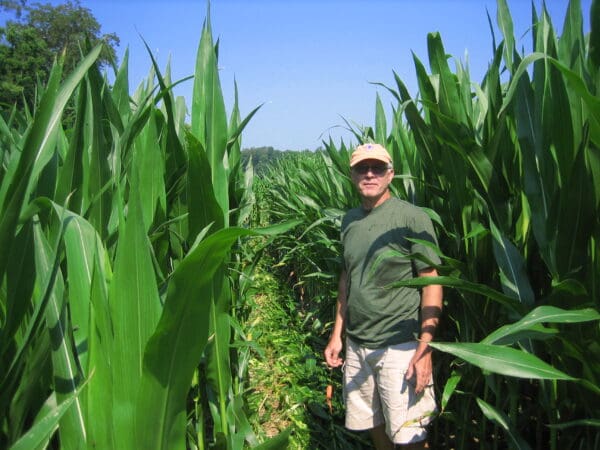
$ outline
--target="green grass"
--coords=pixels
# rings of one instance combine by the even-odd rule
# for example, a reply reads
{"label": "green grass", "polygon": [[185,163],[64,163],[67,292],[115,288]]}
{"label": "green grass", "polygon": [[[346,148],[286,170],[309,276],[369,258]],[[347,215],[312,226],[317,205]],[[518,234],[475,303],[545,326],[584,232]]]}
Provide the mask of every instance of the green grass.
{"label": "green grass", "polygon": [[[288,281],[279,281],[273,274],[278,272],[264,261],[254,278],[255,291],[252,296],[252,311],[245,325],[246,330],[261,349],[250,362],[248,384],[252,386],[247,398],[250,420],[255,430],[261,430],[265,437],[273,436],[291,426],[290,449],[353,449],[370,448],[363,434],[347,432],[343,426],[344,413],[341,398],[340,372],[331,373],[325,365],[321,353],[324,343],[313,330],[315,323],[310,316],[310,299],[300,298],[301,292]],[[325,396],[326,388],[329,383],[334,384],[333,413],[329,412]]]}

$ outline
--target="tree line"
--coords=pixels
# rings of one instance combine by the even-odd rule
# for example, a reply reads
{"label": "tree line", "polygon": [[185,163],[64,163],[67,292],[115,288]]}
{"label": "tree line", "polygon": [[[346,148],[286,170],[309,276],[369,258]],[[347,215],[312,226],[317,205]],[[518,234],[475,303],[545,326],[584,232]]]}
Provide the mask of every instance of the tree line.
{"label": "tree line", "polygon": [[0,108],[33,107],[41,87],[45,84],[55,59],[64,52],[66,74],[70,73],[80,59],[80,55],[87,53],[87,49],[102,41],[106,44],[99,59],[100,66],[117,63],[116,49],[120,41],[115,33],[102,34],[100,25],[89,9],[82,6],[78,0],[69,0],[55,6],[48,3],[30,3],[26,0],[0,0],[0,11],[7,19],[0,28]]}

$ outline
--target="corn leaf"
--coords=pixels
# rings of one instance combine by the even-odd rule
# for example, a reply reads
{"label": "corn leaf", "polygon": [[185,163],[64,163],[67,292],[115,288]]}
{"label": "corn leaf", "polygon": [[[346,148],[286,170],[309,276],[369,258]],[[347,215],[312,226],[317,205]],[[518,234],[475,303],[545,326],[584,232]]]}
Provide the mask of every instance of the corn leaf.
{"label": "corn leaf", "polygon": [[539,306],[533,310],[520,320],[513,324],[503,326],[487,336],[481,343],[486,344],[494,344],[508,336],[518,333],[525,330],[532,329],[534,325],[542,323],[577,323],[600,320],[600,313],[593,309],[589,308],[578,310],[566,310],[551,306]]}
{"label": "corn leaf", "polygon": [[189,164],[187,175],[187,193],[189,217],[188,240],[193,241],[200,231],[210,224],[212,224],[216,230],[223,228],[225,214],[219,205],[214,193],[209,161],[200,141],[192,134],[188,133],[186,136],[188,143]]}
{"label": "corn leaf", "polygon": [[385,113],[381,99],[378,93],[376,95],[375,122],[375,141],[381,143],[385,145],[386,141],[387,131],[387,127]]}
{"label": "corn leaf", "polygon": [[[102,46],[98,46],[84,58],[71,75],[59,86],[62,70],[62,64],[55,65],[51,73],[47,88],[26,137],[16,170],[12,179],[2,179],[3,184],[10,183],[8,190],[1,189],[6,193],[0,204],[0,248],[9,250],[11,241],[14,237],[16,227],[30,181],[30,176],[33,171],[35,162],[40,159],[42,154],[52,150],[48,145],[52,138],[58,125],[64,109],[72,93],[88,70],[99,55]],[[3,278],[8,262],[8,252],[3,250],[0,254],[0,278]]]}
{"label": "corn leaf", "polygon": [[512,19],[506,0],[497,0],[497,22],[501,30],[504,37],[504,43],[503,47],[504,53],[504,59],[507,68],[512,74],[513,70],[513,55],[515,51],[515,43]]}
{"label": "corn leaf", "polygon": [[83,168],[83,183],[81,187],[84,196],[83,203],[85,210],[85,216],[88,220],[100,234],[103,239],[108,235],[108,224],[111,213],[111,197],[107,187],[114,182],[109,165],[109,156],[111,148],[109,137],[106,130],[109,120],[103,104],[102,96],[105,85],[100,75],[97,67],[91,67],[87,75],[86,80],[88,100],[86,104],[86,115],[84,137],[85,148]]}
{"label": "corn leaf", "polygon": [[228,128],[224,102],[219,79],[217,64],[217,54],[213,43],[211,25],[209,13],[207,13],[202,32],[197,54],[192,104],[191,131],[201,143],[206,152],[210,165],[214,194],[217,202],[224,213],[224,224],[228,226],[229,199],[228,183],[228,160],[226,156]]}
{"label": "corn leaf", "polygon": [[253,231],[248,229],[232,228],[220,230],[199,242],[181,262],[171,276],[163,311],[155,332],[148,342],[144,357],[143,373],[136,413],[136,427],[137,445],[147,449],[185,449],[186,397],[192,377],[208,339],[213,276],[230,251],[230,246],[241,237],[256,234],[269,234],[282,232],[296,226],[298,222],[291,222],[281,225]]}
{"label": "corn leaf", "polygon": [[60,205],[64,205],[69,197],[69,208],[74,211],[81,214],[83,211],[83,207],[82,203],[83,199],[82,192],[83,174],[84,136],[84,128],[88,98],[87,93],[86,82],[80,84],[77,99],[76,118],[69,145],[62,167],[59,170],[59,174],[54,201]]}
{"label": "corn leaf", "polygon": [[551,366],[532,354],[508,347],[478,343],[430,343],[432,347],[460,358],[484,370],[512,377],[538,379],[565,380],[575,381],[576,379]]}
{"label": "corn leaf", "polygon": [[229,436],[229,427],[227,409],[229,391],[231,386],[230,359],[229,355],[231,338],[231,330],[229,313],[231,298],[231,292],[230,287],[224,276],[224,270],[221,266],[215,273],[212,282],[212,304],[210,310],[210,324],[211,336],[206,347],[206,369],[207,381],[217,396],[219,416],[214,417],[215,425],[225,436]]}
{"label": "corn leaf", "polygon": [[557,269],[564,279],[581,270],[588,252],[587,247],[594,232],[594,219],[597,215],[591,207],[595,202],[593,186],[590,174],[587,169],[583,149],[578,154],[558,200],[553,206],[551,217],[556,217],[556,222],[551,224],[556,230],[554,245]]}
{"label": "corn leaf", "polygon": [[507,307],[520,315],[524,312],[523,306],[512,298],[493,289],[486,285],[480,284],[457,278],[448,276],[438,276],[436,277],[419,277],[400,282],[396,282],[390,285],[390,287],[400,286],[421,287],[432,284],[436,284],[449,287],[454,287],[458,289],[477,294],[495,301]]}
{"label": "corn leaf", "polygon": [[98,250],[94,253],[95,257],[92,274],[92,279],[90,293],[90,330],[94,330],[88,336],[89,347],[88,352],[88,373],[93,375],[89,381],[89,385],[84,392],[87,407],[86,416],[86,422],[88,426],[88,447],[103,448],[118,448],[113,424],[114,408],[114,386],[118,381],[113,377],[112,360],[112,352],[114,344],[113,330],[110,315],[108,285],[112,275],[107,259],[102,256],[104,248],[99,246]]}
{"label": "corn leaf", "polygon": [[152,119],[150,119],[135,140],[135,149],[132,159],[132,170],[133,183],[137,188],[139,194],[145,227],[146,231],[150,228],[153,222],[157,208],[161,205],[163,211],[166,207],[166,197],[164,177],[165,172],[164,157],[161,146],[156,144],[159,140],[157,126],[157,121]]}
{"label": "corn leaf", "polygon": [[438,33],[429,33],[427,36],[428,49],[430,66],[433,74],[438,76],[439,85],[438,96],[438,103],[441,113],[448,116],[461,123],[465,122],[465,115],[461,108],[461,104],[458,93],[456,76],[450,70],[447,60],[447,56],[444,49],[440,34]]}
{"label": "corn leaf", "polygon": [[476,398],[477,404],[487,418],[500,426],[505,432],[508,439],[507,440],[513,445],[510,447],[520,450],[528,450],[531,448],[523,438],[519,434],[517,430],[511,425],[508,417],[500,410],[479,398]]}
{"label": "corn leaf", "polygon": [[462,375],[455,371],[453,371],[447,381],[444,387],[441,400],[441,410],[445,411],[448,404],[449,400],[455,391],[458,384],[462,378]]}
{"label": "corn leaf", "polygon": [[[48,306],[45,311],[46,321],[51,343],[53,372],[58,403],[61,403],[73,393],[77,391],[82,379],[82,374],[79,369],[76,357],[73,353],[71,341],[72,337],[67,311],[67,306],[64,300],[64,283],[58,267],[59,256],[58,245],[52,248],[42,232],[40,224],[34,226],[36,262],[36,272],[40,278],[43,295],[48,298]],[[86,429],[84,415],[85,408],[80,399],[76,399],[74,407],[68,410],[61,419],[60,428],[61,446],[66,449],[78,449],[82,442],[86,442]]]}
{"label": "corn leaf", "polygon": [[185,448],[185,400],[195,367],[199,363],[201,354],[206,344],[208,337],[213,275],[228,253],[231,245],[241,236],[253,234],[248,230],[230,228],[216,232],[198,244],[177,267],[170,280],[163,311],[155,333],[148,342],[144,358],[143,374],[137,411],[137,434],[138,444],[147,449],[172,449]]}
{"label": "corn leaf", "polygon": [[132,448],[136,446],[132,429],[137,395],[142,375],[142,365],[144,350],[148,340],[155,330],[161,311],[161,307],[150,252],[150,245],[148,240],[139,198],[137,185],[133,184],[130,193],[126,223],[122,234],[119,238],[114,266],[114,274],[109,293],[110,314],[114,337],[111,358],[114,384],[113,423],[116,441],[119,447]]}
{"label": "corn leaf", "polygon": [[16,442],[10,448],[10,450],[42,450],[46,448],[49,440],[58,427],[58,423],[64,415],[73,405],[80,393],[79,389],[61,402],[60,404],[56,405],[51,409],[41,418]]}
{"label": "corn leaf", "polygon": [[525,305],[532,306],[535,300],[533,291],[526,273],[524,260],[517,248],[505,237],[500,232],[491,219],[490,222],[490,227],[494,240],[493,245],[494,254],[500,270],[500,274],[504,293],[518,300]]}

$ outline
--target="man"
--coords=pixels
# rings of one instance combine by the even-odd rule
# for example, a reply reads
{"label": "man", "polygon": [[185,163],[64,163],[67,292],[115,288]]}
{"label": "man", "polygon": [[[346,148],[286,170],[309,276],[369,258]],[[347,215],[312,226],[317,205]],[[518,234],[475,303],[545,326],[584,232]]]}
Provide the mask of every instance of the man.
{"label": "man", "polygon": [[[340,276],[335,323],[324,355],[329,368],[344,365],[344,394],[346,405],[346,427],[352,430],[369,430],[376,450],[393,449],[397,443],[401,449],[428,449],[425,426],[432,420],[436,407],[433,395],[431,349],[427,344],[432,341],[442,308],[442,286],[430,285],[420,290],[407,287],[389,287],[393,282],[419,276],[438,276],[432,265],[439,264],[439,258],[429,247],[411,239],[437,243],[430,219],[419,207],[391,196],[389,187],[394,175],[391,157],[385,148],[376,143],[357,146],[350,159],[351,178],[361,197],[361,207],[350,210],[343,218],[341,230],[343,249],[343,268]],[[346,362],[339,357],[343,347],[342,335],[346,333]],[[425,258],[415,258],[414,254],[422,254]]]}

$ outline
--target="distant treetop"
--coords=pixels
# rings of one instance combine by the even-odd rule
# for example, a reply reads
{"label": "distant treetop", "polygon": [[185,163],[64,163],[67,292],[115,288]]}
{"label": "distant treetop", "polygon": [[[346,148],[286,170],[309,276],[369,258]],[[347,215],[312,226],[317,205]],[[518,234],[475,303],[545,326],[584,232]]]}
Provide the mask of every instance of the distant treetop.
{"label": "distant treetop", "polygon": [[65,49],[65,73],[70,73],[80,59],[82,52],[102,41],[106,44],[99,60],[101,66],[111,63],[116,64],[116,56],[115,47],[119,45],[119,39],[115,33],[101,34],[101,27],[89,9],[81,6],[79,0],[69,0],[55,6],[47,3],[30,3],[26,0],[0,0],[0,11],[14,15],[0,29],[0,108],[11,107],[15,104],[22,105],[23,99],[32,107],[38,83],[45,83],[55,58]]}

